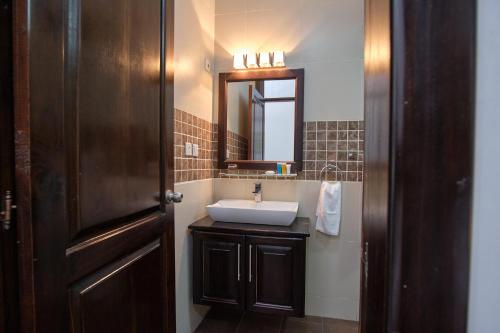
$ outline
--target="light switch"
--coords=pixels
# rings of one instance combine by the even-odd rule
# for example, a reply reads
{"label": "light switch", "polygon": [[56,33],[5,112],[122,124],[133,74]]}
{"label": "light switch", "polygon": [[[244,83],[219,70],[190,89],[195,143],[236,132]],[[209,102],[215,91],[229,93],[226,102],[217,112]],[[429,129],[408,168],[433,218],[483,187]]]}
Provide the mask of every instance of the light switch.
{"label": "light switch", "polygon": [[212,71],[211,65],[211,61],[207,58],[205,58],[205,63],[204,67],[206,72],[211,73]]}
{"label": "light switch", "polygon": [[185,156],[192,156],[193,154],[193,147],[192,143],[186,142],[185,145]]}
{"label": "light switch", "polygon": [[199,155],[199,148],[198,144],[193,144],[192,147],[192,153],[193,157],[198,157]]}

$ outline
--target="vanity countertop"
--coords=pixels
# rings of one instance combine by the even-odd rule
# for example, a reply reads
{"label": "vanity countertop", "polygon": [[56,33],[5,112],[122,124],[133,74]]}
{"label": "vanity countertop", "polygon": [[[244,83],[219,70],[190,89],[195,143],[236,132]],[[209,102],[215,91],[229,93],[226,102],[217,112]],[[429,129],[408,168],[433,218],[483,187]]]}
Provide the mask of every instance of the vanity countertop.
{"label": "vanity countertop", "polygon": [[225,233],[266,236],[289,237],[305,238],[310,236],[309,229],[310,223],[309,218],[297,217],[293,223],[289,226],[264,225],[258,224],[228,223],[214,221],[209,215],[195,222],[188,227],[190,230],[197,231]]}

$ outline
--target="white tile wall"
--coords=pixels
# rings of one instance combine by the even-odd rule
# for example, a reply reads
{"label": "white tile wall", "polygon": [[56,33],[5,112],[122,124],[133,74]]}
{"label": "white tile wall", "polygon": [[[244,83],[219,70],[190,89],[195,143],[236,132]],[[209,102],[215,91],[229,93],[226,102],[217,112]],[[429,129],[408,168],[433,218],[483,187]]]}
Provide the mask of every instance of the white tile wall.
{"label": "white tile wall", "polygon": [[[310,315],[351,320],[358,320],[360,272],[361,226],[362,198],[362,183],[356,182],[343,182],[342,219],[339,237],[328,236],[315,231],[315,212],[320,185],[320,181],[297,181],[261,180],[264,200],[299,201],[299,216],[308,217],[311,221],[311,236],[307,242],[306,275],[306,314]],[[214,201],[222,199],[253,199],[252,193],[255,180],[214,179]]]}

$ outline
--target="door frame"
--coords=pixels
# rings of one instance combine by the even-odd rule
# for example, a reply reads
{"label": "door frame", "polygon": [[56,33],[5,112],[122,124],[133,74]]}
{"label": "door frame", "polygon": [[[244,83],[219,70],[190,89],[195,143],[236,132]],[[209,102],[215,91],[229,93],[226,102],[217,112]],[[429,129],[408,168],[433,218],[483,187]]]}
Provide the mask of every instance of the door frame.
{"label": "door frame", "polygon": [[360,314],[361,332],[467,332],[467,319],[474,146],[476,1],[466,0],[413,1],[385,0],[365,0],[365,105],[366,147],[363,213],[363,245]]}
{"label": "door frame", "polygon": [[[0,11],[0,146],[0,211],[5,210],[5,203],[6,191],[10,191],[15,200],[14,154],[13,98],[12,92],[13,88],[12,47],[12,0],[2,0]],[[18,316],[18,286],[16,237],[15,208],[11,213],[11,221],[9,230],[5,230],[0,224],[0,333],[17,332],[19,323]]]}
{"label": "door frame", "polygon": [[[32,190],[30,186],[31,171],[30,166],[30,110],[29,97],[30,87],[28,10],[29,6],[29,0],[15,0],[13,4],[12,16],[13,84],[15,143],[15,181],[17,213],[16,219],[18,250],[19,316],[19,332],[26,333],[36,332],[36,326],[34,264],[36,260],[33,249],[32,210],[31,204]],[[159,107],[165,111],[160,113],[163,126],[160,126],[160,138],[163,144],[161,156],[167,169],[161,181],[160,201],[165,203],[165,189],[173,189],[174,185],[174,104],[173,100],[174,94],[174,0],[160,0],[162,8],[161,37],[162,41],[161,56],[164,60],[160,61],[161,85]],[[175,332],[176,326],[175,297],[175,242],[174,223],[166,223],[165,232],[161,242],[166,245],[163,254],[165,283],[162,291],[165,302],[163,306],[165,312],[166,332]],[[174,213],[174,205],[162,205],[161,209],[173,219]]]}

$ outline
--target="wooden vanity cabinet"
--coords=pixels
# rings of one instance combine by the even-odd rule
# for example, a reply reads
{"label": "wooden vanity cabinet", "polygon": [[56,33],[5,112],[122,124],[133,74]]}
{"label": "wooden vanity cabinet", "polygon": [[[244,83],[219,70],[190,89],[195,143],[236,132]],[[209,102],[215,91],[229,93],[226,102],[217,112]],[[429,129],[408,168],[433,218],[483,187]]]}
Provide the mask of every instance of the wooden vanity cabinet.
{"label": "wooden vanity cabinet", "polygon": [[193,276],[195,281],[194,286],[195,303],[200,304],[218,304],[233,308],[244,309],[244,302],[245,285],[243,281],[243,273],[245,258],[243,251],[245,244],[245,237],[240,235],[223,234],[200,232],[194,232],[194,255]]}
{"label": "wooden vanity cabinet", "polygon": [[208,217],[194,223],[189,227],[193,233],[193,277],[194,303],[250,311],[297,316],[304,316],[305,290],[305,267],[306,239],[309,235],[309,224],[307,219],[299,218],[289,227],[257,225],[215,222]]}
{"label": "wooden vanity cabinet", "polygon": [[305,274],[305,239],[264,237],[248,236],[246,242],[249,264],[246,303],[248,310],[269,313],[278,313],[301,316],[304,312]]}

